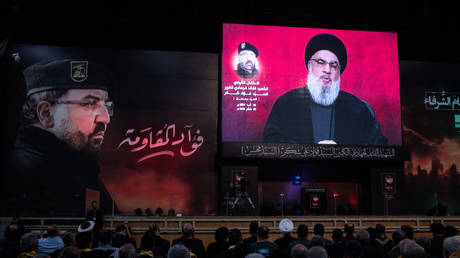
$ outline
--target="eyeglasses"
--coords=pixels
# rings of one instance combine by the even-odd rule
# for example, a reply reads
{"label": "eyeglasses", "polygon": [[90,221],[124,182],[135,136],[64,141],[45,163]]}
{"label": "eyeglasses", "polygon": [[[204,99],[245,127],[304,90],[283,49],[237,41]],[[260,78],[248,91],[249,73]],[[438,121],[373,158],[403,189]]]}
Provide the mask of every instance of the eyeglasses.
{"label": "eyeglasses", "polygon": [[93,111],[94,111],[102,106],[104,106],[108,112],[109,116],[113,116],[114,110],[114,104],[112,101],[92,100],[63,100],[61,101],[57,101],[53,103],[58,104],[78,104],[89,108]]}
{"label": "eyeglasses", "polygon": [[322,59],[313,59],[313,58],[309,60],[311,60],[315,61],[317,65],[318,65],[323,68],[327,65],[329,65],[330,66],[332,70],[336,71],[338,70],[340,66],[338,62],[337,61],[329,62],[326,61]]}

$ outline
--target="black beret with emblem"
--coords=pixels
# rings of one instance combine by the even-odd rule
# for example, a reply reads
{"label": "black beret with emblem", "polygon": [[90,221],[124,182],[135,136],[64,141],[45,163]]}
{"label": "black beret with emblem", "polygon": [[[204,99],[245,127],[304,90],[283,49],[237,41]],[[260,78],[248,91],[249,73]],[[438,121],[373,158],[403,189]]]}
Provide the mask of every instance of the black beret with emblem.
{"label": "black beret with emblem", "polygon": [[48,60],[39,62],[27,67],[24,71],[27,93],[27,97],[35,93],[51,90],[70,89],[98,89],[107,91],[113,83],[113,77],[107,68],[103,65],[91,61],[81,60],[62,59],[60,60]]}
{"label": "black beret with emblem", "polygon": [[245,50],[253,51],[255,54],[257,58],[259,54],[257,48],[251,44],[246,42],[243,42],[238,45],[238,53],[239,53],[244,50]]}
{"label": "black beret with emblem", "polygon": [[347,53],[346,48],[343,42],[337,37],[331,34],[325,33],[318,34],[311,38],[306,47],[305,52],[305,63],[308,70],[308,62],[311,58],[317,51],[324,50],[328,50],[334,53],[337,57],[340,63],[340,69],[341,75],[343,72],[347,64]]}

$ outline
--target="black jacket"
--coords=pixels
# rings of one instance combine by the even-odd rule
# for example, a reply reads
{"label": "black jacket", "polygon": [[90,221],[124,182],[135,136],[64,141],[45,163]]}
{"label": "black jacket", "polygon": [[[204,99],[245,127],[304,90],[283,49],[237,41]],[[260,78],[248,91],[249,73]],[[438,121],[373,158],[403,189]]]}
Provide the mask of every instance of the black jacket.
{"label": "black jacket", "polygon": [[[309,104],[313,101],[307,87],[302,87],[290,91],[279,97],[273,106],[265,126],[263,138],[265,142],[306,143],[314,143],[312,124],[312,117]],[[387,138],[381,133],[380,127],[374,116],[373,111],[370,106],[356,97],[341,90],[339,95],[333,105],[335,116],[335,134],[332,140],[340,144],[373,145],[386,145],[388,142]]]}
{"label": "black jacket", "polygon": [[106,212],[111,210],[111,198],[98,175],[100,170],[97,157],[90,156],[74,150],[53,134],[40,128],[29,125],[20,128],[13,151],[10,156],[4,182],[5,196],[8,209],[6,213],[19,215],[38,216],[85,216],[85,204],[86,188],[100,191],[101,206]]}

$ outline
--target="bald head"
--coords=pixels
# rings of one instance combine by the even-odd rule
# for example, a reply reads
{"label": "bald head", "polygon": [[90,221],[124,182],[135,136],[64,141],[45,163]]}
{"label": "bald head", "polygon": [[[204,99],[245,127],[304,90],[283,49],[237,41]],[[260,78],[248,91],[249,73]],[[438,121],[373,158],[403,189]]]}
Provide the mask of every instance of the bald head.
{"label": "bald head", "polygon": [[456,252],[460,252],[460,236],[454,236],[444,239],[443,244],[443,245],[445,256],[445,257],[449,257],[452,253]]}
{"label": "bald head", "polygon": [[126,244],[122,246],[121,246],[119,250],[119,258],[135,258],[136,256],[136,248],[131,244]]}
{"label": "bald head", "polygon": [[192,224],[188,223],[185,223],[182,227],[182,232],[185,237],[193,237],[194,232],[194,228],[193,228]]}
{"label": "bald head", "polygon": [[408,239],[403,239],[399,244],[401,255],[402,258],[425,258],[426,256],[424,248],[417,244],[414,240]]}
{"label": "bald head", "polygon": [[308,249],[302,244],[297,244],[293,246],[290,253],[292,258],[307,258],[307,253]]}
{"label": "bald head", "polygon": [[327,252],[323,247],[319,246],[315,246],[311,248],[307,251],[307,257],[310,258],[328,258],[328,256]]}

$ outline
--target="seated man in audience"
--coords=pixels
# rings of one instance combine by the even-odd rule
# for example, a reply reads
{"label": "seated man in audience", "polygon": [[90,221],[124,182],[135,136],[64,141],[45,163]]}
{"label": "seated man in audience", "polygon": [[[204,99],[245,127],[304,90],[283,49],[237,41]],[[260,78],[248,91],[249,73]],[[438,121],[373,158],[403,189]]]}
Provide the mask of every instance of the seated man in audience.
{"label": "seated man in audience", "polygon": [[388,253],[393,247],[393,243],[391,239],[386,236],[386,228],[385,226],[381,224],[377,224],[375,228],[376,239],[375,239],[377,243],[379,243],[383,248],[384,253]]}
{"label": "seated man in audience", "polygon": [[191,256],[189,249],[185,246],[181,244],[175,244],[177,245],[172,244],[174,245],[168,250],[167,258],[190,258]]}
{"label": "seated man in audience", "polygon": [[295,244],[297,245],[293,246],[290,252],[290,257],[293,258],[307,258],[307,253],[308,249],[302,244]]}
{"label": "seated man in audience", "polygon": [[269,228],[265,226],[263,226],[259,228],[257,235],[257,242],[250,244],[250,246],[254,252],[256,252],[263,255],[267,257],[279,254],[280,250],[278,246],[268,240],[269,238]]}
{"label": "seated man in audience", "polygon": [[354,235],[355,230],[354,228],[354,224],[349,222],[344,224],[344,229],[345,235],[344,239],[344,243],[345,245],[347,241],[356,239]]}
{"label": "seated man in audience", "polygon": [[332,240],[333,240],[332,244],[326,247],[326,249],[330,257],[331,258],[343,258],[344,254],[343,235],[343,234],[342,230],[338,229],[334,229],[332,233]]}
{"label": "seated man in audience", "polygon": [[405,233],[401,230],[400,229],[395,231],[392,234],[392,238],[394,246],[393,247],[386,255],[386,257],[391,258],[395,258],[400,256],[400,253],[399,242],[406,238],[406,237]]}
{"label": "seated man in audience", "polygon": [[361,245],[359,241],[355,239],[352,239],[344,243],[344,258],[361,258],[362,256],[362,249]]}
{"label": "seated man in audience", "polygon": [[60,250],[64,248],[64,243],[61,237],[60,238],[60,233],[58,228],[57,225],[52,225],[48,227],[47,232],[48,237],[39,239],[38,253],[42,253],[51,254],[58,250]]}
{"label": "seated man in audience", "polygon": [[444,257],[449,258],[460,257],[460,236],[454,236],[444,239],[443,244],[444,253]]}
{"label": "seated man in audience", "polygon": [[426,238],[427,237],[419,236],[421,237],[417,237],[415,241],[419,245],[423,248],[425,252],[425,256],[428,258],[433,257],[430,255],[431,249],[431,243],[430,239]]}
{"label": "seated man in audience", "polygon": [[124,222],[126,223],[117,226],[116,229],[116,233],[112,238],[112,246],[115,247],[120,248],[122,245],[130,243],[134,246],[136,246],[136,242],[134,238],[132,238],[129,230],[127,222]]}
{"label": "seated man in audience", "polygon": [[296,240],[295,238],[291,236],[291,232],[293,231],[294,227],[294,226],[293,222],[289,219],[284,219],[280,221],[279,225],[279,229],[280,231],[283,235],[283,237],[276,240],[275,239],[275,244],[279,247],[282,254],[287,257],[288,253],[288,247],[290,243]]}
{"label": "seated man in audience", "polygon": [[402,240],[399,244],[401,256],[403,258],[424,258],[426,257],[425,252],[425,250],[413,240],[411,239],[405,238],[407,239]]}
{"label": "seated man in audience", "polygon": [[153,240],[153,252],[154,256],[158,258],[161,257],[166,257],[169,249],[170,245],[169,241],[165,239],[160,237],[160,228],[158,224],[154,223],[153,223],[149,225],[149,230],[145,232],[144,236],[148,236],[152,238]]}
{"label": "seated man in audience", "polygon": [[294,241],[289,244],[288,249],[289,254],[290,252],[290,251],[294,245],[299,244],[303,244],[307,249],[310,244],[310,241],[307,239],[308,235],[308,226],[304,225],[306,224],[302,224],[298,226],[297,231],[297,236],[298,236],[297,240]]}
{"label": "seated man in audience", "polygon": [[82,223],[81,223],[77,230],[78,232],[76,236],[76,244],[79,249],[80,249],[81,255],[82,258],[98,257],[103,258],[108,258],[111,253],[101,250],[92,249],[91,246],[93,234],[94,222],[92,221],[86,221]]}
{"label": "seated man in audience", "polygon": [[372,242],[371,239],[369,232],[366,230],[359,230],[356,235],[356,241],[357,239],[360,243],[363,250],[362,258],[366,258],[381,257],[384,255],[383,247],[379,244],[375,242]]}
{"label": "seated man in audience", "polygon": [[259,228],[258,222],[256,221],[252,221],[249,226],[249,230],[251,235],[252,236],[244,240],[244,241],[246,244],[250,244],[256,242],[257,240],[257,232]]}
{"label": "seated man in audience", "polygon": [[133,244],[128,243],[121,246],[119,250],[119,258],[137,258],[136,253],[136,249]]}
{"label": "seated man in audience", "polygon": [[39,236],[34,233],[28,233],[24,235],[23,235],[20,240],[20,253],[17,258],[28,258],[33,257],[37,254],[38,244],[38,237]]}
{"label": "seated man in audience", "polygon": [[81,253],[79,249],[77,247],[73,246],[66,246],[62,251],[59,257],[57,258],[79,258],[81,257]]}
{"label": "seated man in audience", "polygon": [[112,238],[115,232],[106,230],[107,231],[102,231],[99,235],[99,246],[96,248],[93,249],[97,250],[101,250],[106,252],[109,253],[109,257],[114,258],[118,258],[119,248],[113,247],[112,244]]}
{"label": "seated man in audience", "polygon": [[433,237],[431,240],[431,248],[430,255],[432,256],[439,257],[443,257],[443,243],[444,237],[443,235],[444,225],[438,222],[435,222],[430,225],[430,227]]}
{"label": "seated man in audience", "polygon": [[319,223],[314,225],[314,234],[321,237],[323,241],[325,247],[326,247],[333,243],[329,240],[324,238],[324,225],[323,225]]}
{"label": "seated man in audience", "polygon": [[173,241],[172,245],[180,244],[181,243],[187,247],[190,251],[193,254],[189,254],[192,256],[195,255],[199,258],[204,258],[205,254],[205,249],[202,240],[194,238],[194,229],[191,223],[186,223],[182,225],[182,230],[183,236]]}
{"label": "seated man in audience", "polygon": [[414,238],[414,233],[413,228],[409,225],[403,225],[402,227],[401,225],[401,230],[406,234],[406,238],[409,239],[413,240]]}
{"label": "seated man in audience", "polygon": [[229,229],[226,227],[221,227],[216,230],[214,237],[216,241],[214,242],[209,244],[207,248],[206,253],[207,258],[213,258],[224,252],[228,249],[229,245],[228,239],[229,235]]}
{"label": "seated man in audience", "polygon": [[310,258],[328,258],[328,256],[327,252],[323,247],[319,246],[315,246],[309,249],[308,249],[307,253],[307,257]]}
{"label": "seated man in audience", "polygon": [[223,253],[222,252],[221,257],[225,258],[244,257],[249,254],[253,252],[250,246],[242,240],[242,235],[240,230],[236,228],[229,231],[229,246],[227,250]]}
{"label": "seated man in audience", "polygon": [[19,242],[22,235],[21,236],[21,231],[19,225],[15,223],[10,223],[6,228],[4,234],[4,238],[0,240],[0,257],[17,257],[19,254]]}

